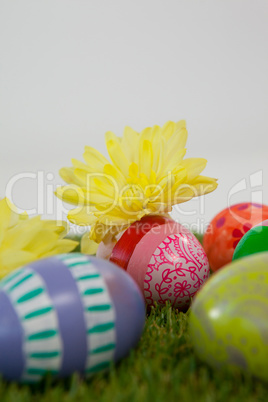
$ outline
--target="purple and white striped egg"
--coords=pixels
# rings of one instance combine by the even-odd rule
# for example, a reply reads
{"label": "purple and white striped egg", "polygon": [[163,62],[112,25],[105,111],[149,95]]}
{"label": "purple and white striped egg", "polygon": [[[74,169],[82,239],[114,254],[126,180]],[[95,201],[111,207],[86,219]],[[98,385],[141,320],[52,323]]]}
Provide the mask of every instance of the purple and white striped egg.
{"label": "purple and white striped egg", "polygon": [[26,382],[38,382],[47,373],[60,377],[64,377],[76,372],[89,375],[109,367],[112,361],[116,361],[127,355],[130,349],[136,345],[141,335],[145,320],[145,305],[143,297],[136,283],[126,272],[109,262],[77,253],[60,255],[37,261],[15,271],[0,282],[0,373],[5,379]]}

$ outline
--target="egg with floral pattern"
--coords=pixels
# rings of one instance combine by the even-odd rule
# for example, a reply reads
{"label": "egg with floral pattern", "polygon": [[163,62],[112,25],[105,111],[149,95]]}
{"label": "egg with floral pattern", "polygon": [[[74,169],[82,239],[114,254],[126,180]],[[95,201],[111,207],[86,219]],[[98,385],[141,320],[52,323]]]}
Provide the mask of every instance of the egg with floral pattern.
{"label": "egg with floral pattern", "polygon": [[247,231],[257,224],[268,218],[268,206],[255,203],[240,203],[227,208],[216,215],[210,223],[205,233],[203,241],[203,246],[208,258],[211,270],[215,271],[232,261],[232,259],[236,246]]}
{"label": "egg with floral pattern", "polygon": [[[191,299],[207,279],[209,275],[209,267],[207,258],[202,246],[193,234],[187,229],[180,224],[169,218],[163,216],[151,215],[143,218],[139,221],[133,223],[122,235],[112,249],[110,260],[115,263],[128,272],[137,283],[143,293],[148,306],[152,306],[155,302],[160,305],[165,305],[168,300],[174,308],[184,311],[188,309]],[[97,256],[105,255],[105,251],[110,249],[108,244],[106,249],[102,244]]]}
{"label": "egg with floral pattern", "polygon": [[189,320],[189,330],[195,351],[201,360],[216,368],[227,368],[233,366],[237,367],[246,372],[262,379],[268,380],[268,263],[268,252],[264,252],[245,257],[233,262],[213,275],[196,296],[192,305]]}

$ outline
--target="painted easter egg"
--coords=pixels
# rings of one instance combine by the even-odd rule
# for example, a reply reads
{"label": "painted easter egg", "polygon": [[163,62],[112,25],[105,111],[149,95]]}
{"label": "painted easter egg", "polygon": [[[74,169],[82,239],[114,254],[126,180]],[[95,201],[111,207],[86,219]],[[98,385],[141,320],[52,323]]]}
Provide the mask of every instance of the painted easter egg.
{"label": "painted easter egg", "polygon": [[243,235],[255,225],[268,218],[268,206],[254,203],[240,203],[227,208],[222,211],[212,220],[205,233],[203,241],[203,246],[208,258],[212,270],[215,271],[232,261],[233,254],[236,247]]}
{"label": "painted easter egg", "polygon": [[239,242],[236,247],[234,251],[233,260],[235,260],[252,254],[261,252],[268,251],[268,219],[260,224],[256,225],[245,234]]}
{"label": "painted easter egg", "polygon": [[228,265],[222,270],[213,275],[196,296],[193,302],[189,319],[189,329],[194,348],[198,356],[204,361],[216,368],[235,366],[255,376],[268,380],[268,257],[268,253],[264,252],[240,259]]}
{"label": "painted easter egg", "polygon": [[5,379],[27,382],[37,382],[47,373],[60,377],[64,377],[76,372],[89,375],[109,367],[112,362],[122,358],[135,346],[141,335],[145,320],[145,304],[141,292],[133,279],[122,270],[111,263],[77,253],[58,255],[57,256],[37,261],[15,271],[0,282],[0,373]]}
{"label": "painted easter egg", "polygon": [[188,230],[178,223],[169,218],[161,216],[147,216],[132,224],[122,235],[113,248],[110,260],[125,270],[135,279],[144,295],[147,305],[152,305],[156,302],[163,306],[168,300],[176,308],[182,311],[187,310],[193,296],[209,276],[209,267],[207,258],[201,245],[194,235]]}

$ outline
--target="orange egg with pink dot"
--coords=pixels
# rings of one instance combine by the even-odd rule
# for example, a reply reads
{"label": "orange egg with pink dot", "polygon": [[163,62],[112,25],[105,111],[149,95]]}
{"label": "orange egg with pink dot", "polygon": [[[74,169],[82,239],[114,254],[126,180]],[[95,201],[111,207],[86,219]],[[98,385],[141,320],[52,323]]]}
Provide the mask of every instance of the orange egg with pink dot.
{"label": "orange egg with pink dot", "polygon": [[203,241],[203,247],[208,257],[210,266],[213,271],[216,271],[232,261],[235,248],[241,239],[252,227],[268,218],[268,206],[256,203],[245,202],[233,205],[223,210],[214,217],[207,228]]}

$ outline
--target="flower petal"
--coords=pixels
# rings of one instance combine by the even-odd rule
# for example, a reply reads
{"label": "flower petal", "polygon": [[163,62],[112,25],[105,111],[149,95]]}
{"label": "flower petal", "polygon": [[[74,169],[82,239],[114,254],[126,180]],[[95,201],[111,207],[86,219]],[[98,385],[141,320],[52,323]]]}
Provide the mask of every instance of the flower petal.
{"label": "flower petal", "polygon": [[212,177],[202,176],[201,175],[192,181],[192,183],[195,187],[198,193],[198,196],[207,194],[215,190],[217,187],[218,186],[217,179],[211,178]]}
{"label": "flower petal", "polygon": [[7,275],[15,269],[23,266],[35,260],[35,255],[32,253],[28,251],[20,250],[16,250],[16,252],[15,253],[13,249],[8,249],[1,251],[0,260],[0,278],[2,278]]}
{"label": "flower petal", "polygon": [[126,126],[124,130],[122,141],[121,143],[122,149],[127,158],[129,162],[130,163],[135,162],[133,163],[138,163],[137,151],[139,146],[139,134],[130,127]]}
{"label": "flower petal", "polygon": [[190,181],[197,177],[205,168],[207,163],[207,160],[203,158],[187,158],[181,162],[181,166],[183,166],[187,171],[187,179]]}
{"label": "flower petal", "polygon": [[89,146],[85,146],[85,151],[83,155],[84,159],[89,167],[91,167],[93,171],[97,172],[101,172],[106,164],[109,163],[108,161],[100,152],[93,148]]}
{"label": "flower petal", "polygon": [[126,180],[124,176],[119,169],[118,169],[114,166],[110,164],[106,164],[104,168],[104,173],[111,182],[112,185],[116,187],[122,188],[126,183]]}
{"label": "flower petal", "polygon": [[85,233],[82,238],[81,241],[81,252],[88,255],[95,255],[97,251],[99,245],[95,242],[89,238],[89,233]]}
{"label": "flower petal", "polygon": [[47,258],[54,255],[61,254],[69,253],[75,249],[79,243],[79,242],[73,240],[67,239],[60,239],[62,240],[58,240],[57,243],[51,244],[52,248],[51,246],[50,249],[44,250],[42,250],[40,254],[40,258]]}
{"label": "flower petal", "polygon": [[76,176],[74,173],[74,168],[65,168],[67,167],[60,169],[59,173],[62,179],[68,184],[73,184],[78,185],[78,186],[83,184]]}
{"label": "flower petal", "polygon": [[[41,220],[40,216],[29,218],[23,214],[22,217],[20,214],[15,225],[10,219],[10,215],[6,209],[6,219],[9,215],[9,224],[12,222],[12,226],[5,225],[7,227],[0,226],[3,233],[2,240],[0,246],[0,276],[2,277],[14,269],[36,260],[42,257],[46,257],[57,254],[55,253],[70,252],[77,246],[77,242],[70,240],[60,239],[67,231],[67,224],[59,225],[56,221],[48,220]],[[0,212],[3,212],[2,203],[0,203]],[[11,216],[13,212],[11,211]]]}
{"label": "flower petal", "polygon": [[153,158],[153,154],[152,145],[150,141],[149,140],[145,140],[140,144],[139,161],[139,172],[144,174],[147,178],[149,178],[151,173]]}
{"label": "flower petal", "polygon": [[128,175],[129,166],[129,162],[126,156],[123,151],[120,143],[116,136],[111,132],[107,132],[106,135],[106,144],[109,155],[113,163],[122,173],[126,178]]}
{"label": "flower petal", "polygon": [[98,220],[88,207],[78,207],[80,208],[72,209],[68,214],[68,218],[70,222],[75,224],[77,225],[88,226],[93,224]]}
{"label": "flower petal", "polygon": [[85,198],[83,190],[79,187],[75,185],[70,185],[68,186],[62,186],[57,188],[55,194],[58,198],[68,203],[75,205],[83,205],[85,202]]}

